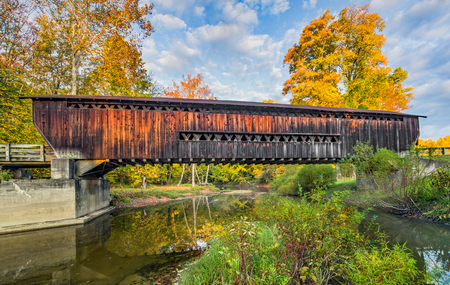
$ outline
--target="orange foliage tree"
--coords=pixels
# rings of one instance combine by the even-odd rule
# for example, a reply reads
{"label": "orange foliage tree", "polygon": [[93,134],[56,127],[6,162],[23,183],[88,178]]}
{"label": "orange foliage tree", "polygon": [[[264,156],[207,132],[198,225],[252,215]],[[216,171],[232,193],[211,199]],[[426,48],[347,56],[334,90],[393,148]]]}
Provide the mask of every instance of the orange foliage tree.
{"label": "orange foliage tree", "polygon": [[360,7],[354,6],[342,10],[337,19],[328,10],[320,17],[314,20],[304,28],[300,38],[299,43],[290,48],[285,57],[284,63],[289,65],[289,69],[291,76],[284,84],[283,95],[292,94],[291,104],[337,107],[344,107],[393,111],[402,111],[408,109],[408,104],[412,98],[411,88],[405,88],[401,85],[407,77],[407,72],[398,67],[393,73],[388,65],[387,57],[381,51],[386,39],[381,33],[384,28],[384,21],[375,13],[369,12],[369,4]]}
{"label": "orange foliage tree", "polygon": [[193,99],[206,99],[213,100],[217,99],[212,92],[210,88],[204,81],[204,79],[201,73],[199,73],[194,78],[190,73],[185,77],[183,74],[180,85],[176,84],[173,80],[173,85],[167,87],[164,91],[163,96],[166,97],[178,98]]}

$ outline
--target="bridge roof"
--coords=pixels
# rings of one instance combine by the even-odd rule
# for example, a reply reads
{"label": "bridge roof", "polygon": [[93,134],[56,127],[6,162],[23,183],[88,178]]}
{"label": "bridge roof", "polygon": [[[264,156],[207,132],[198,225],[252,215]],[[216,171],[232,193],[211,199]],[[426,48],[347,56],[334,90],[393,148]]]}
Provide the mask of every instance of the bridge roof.
{"label": "bridge roof", "polygon": [[218,100],[186,99],[159,97],[130,97],[108,96],[55,95],[40,95],[36,96],[21,96],[20,99],[29,99],[41,101],[53,100],[56,101],[68,101],[74,103],[78,102],[89,103],[103,103],[128,105],[137,104],[148,104],[164,106],[204,107],[215,108],[219,108],[225,110],[237,110],[260,111],[265,112],[269,111],[290,112],[316,112],[339,113],[364,114],[375,116],[386,116],[419,117],[425,118],[427,116],[407,114],[395,112],[347,108],[322,107],[316,106],[295,105],[283,104],[272,104],[244,101]]}

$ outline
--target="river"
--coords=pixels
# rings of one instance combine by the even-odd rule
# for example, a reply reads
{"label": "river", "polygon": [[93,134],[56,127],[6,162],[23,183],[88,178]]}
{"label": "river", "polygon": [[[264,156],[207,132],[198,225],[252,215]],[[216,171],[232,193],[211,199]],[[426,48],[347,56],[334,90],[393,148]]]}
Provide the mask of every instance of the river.
{"label": "river", "polygon": [[[184,264],[200,254],[207,246],[209,240],[227,224],[243,216],[252,216],[256,198],[244,195],[222,195],[208,197],[200,197],[157,206],[118,210],[111,215],[105,215],[86,225],[51,229],[0,236],[0,284],[170,284]],[[386,233],[390,241],[407,245],[411,250],[420,268],[431,270],[436,264],[448,271],[442,276],[442,280],[449,278],[450,265],[449,261],[450,227],[396,216],[380,212],[369,212],[367,217],[360,227],[361,232],[365,230],[365,226],[373,215],[377,215],[380,230]]]}

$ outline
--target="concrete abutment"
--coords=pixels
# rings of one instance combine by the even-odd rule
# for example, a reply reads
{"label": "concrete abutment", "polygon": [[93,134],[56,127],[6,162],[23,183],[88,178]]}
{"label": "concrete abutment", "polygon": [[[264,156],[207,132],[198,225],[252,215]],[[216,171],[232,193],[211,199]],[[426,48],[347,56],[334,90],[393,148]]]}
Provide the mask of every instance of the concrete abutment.
{"label": "concrete abutment", "polygon": [[6,227],[34,223],[40,223],[71,219],[75,219],[109,206],[110,202],[110,182],[105,179],[93,179],[91,180],[75,178],[74,169],[74,160],[70,159],[52,159],[52,179],[33,180],[23,179],[14,179],[6,181],[0,181],[0,227]]}

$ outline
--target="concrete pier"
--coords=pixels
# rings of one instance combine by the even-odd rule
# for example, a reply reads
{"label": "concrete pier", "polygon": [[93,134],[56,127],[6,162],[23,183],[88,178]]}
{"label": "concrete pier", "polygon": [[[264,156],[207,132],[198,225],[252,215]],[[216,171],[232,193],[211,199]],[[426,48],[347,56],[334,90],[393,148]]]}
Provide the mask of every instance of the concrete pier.
{"label": "concrete pier", "polygon": [[4,227],[24,224],[48,222],[68,219],[72,219],[80,217],[106,207],[110,204],[110,184],[108,180],[104,179],[96,179],[90,180],[78,179],[74,173],[74,161],[70,159],[57,159],[52,161],[52,180],[39,180],[17,179],[0,182],[0,227]]}

